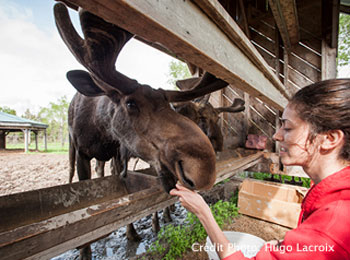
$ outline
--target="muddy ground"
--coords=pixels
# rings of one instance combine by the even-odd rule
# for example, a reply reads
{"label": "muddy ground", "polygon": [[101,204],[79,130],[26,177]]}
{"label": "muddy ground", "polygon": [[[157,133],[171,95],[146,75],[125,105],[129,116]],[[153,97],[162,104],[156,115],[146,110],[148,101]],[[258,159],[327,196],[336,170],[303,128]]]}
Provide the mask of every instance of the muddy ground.
{"label": "muddy ground", "polygon": [[[50,154],[44,153],[26,154],[21,151],[8,151],[0,150],[0,196],[58,185],[68,183],[68,154]],[[288,229],[284,227],[249,217],[245,216],[241,216],[236,219],[234,223],[225,229],[249,233],[260,237],[266,241],[274,239],[282,239],[285,233]],[[206,252],[195,253],[191,252],[183,258],[195,260],[202,259],[208,259]],[[106,175],[109,175],[109,162],[106,165]],[[94,169],[92,174],[93,178],[97,177]],[[76,175],[72,181],[78,181]],[[141,163],[138,168],[145,167]],[[133,167],[133,163],[128,166]],[[93,168],[95,163],[93,160]]]}

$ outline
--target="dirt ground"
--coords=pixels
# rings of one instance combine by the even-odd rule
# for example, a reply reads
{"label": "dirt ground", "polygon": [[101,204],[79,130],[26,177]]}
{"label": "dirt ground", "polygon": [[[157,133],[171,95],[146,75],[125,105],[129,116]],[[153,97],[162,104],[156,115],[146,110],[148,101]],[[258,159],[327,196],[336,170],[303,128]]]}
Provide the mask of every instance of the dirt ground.
{"label": "dirt ground", "polygon": [[[44,153],[32,154],[26,154],[21,151],[8,151],[0,150],[0,196],[58,185],[68,183],[68,154],[48,154]],[[245,216],[241,216],[236,219],[234,223],[224,229],[249,233],[260,237],[266,241],[274,239],[283,239],[285,232],[290,229],[281,226]],[[199,260],[200,259],[208,259],[207,254],[203,252],[196,253],[190,252],[185,259]],[[110,175],[109,162],[106,165],[106,175]],[[93,178],[97,177],[94,169],[92,174]],[[76,175],[72,181],[78,181]],[[92,165],[94,168],[95,160]]]}
{"label": "dirt ground", "polygon": [[[27,154],[21,151],[15,150],[0,150],[0,196],[22,192],[37,189],[49,187],[68,183],[69,173],[69,169],[68,154],[31,153]],[[92,160],[92,179],[97,177],[95,170],[95,160]],[[110,175],[110,166],[108,161],[105,167],[105,176]],[[137,168],[145,167],[145,163],[138,163]],[[78,181],[77,173],[74,175],[73,182]],[[134,161],[129,164],[129,169],[134,166]]]}

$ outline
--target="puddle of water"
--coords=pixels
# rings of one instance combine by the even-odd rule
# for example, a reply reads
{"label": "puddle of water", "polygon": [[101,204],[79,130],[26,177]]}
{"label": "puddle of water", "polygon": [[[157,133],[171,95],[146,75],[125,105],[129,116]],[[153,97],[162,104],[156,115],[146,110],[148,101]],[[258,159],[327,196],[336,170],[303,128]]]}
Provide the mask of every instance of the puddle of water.
{"label": "puddle of water", "polygon": [[[92,259],[97,260],[124,259],[128,259],[137,255],[140,255],[146,252],[153,242],[156,240],[157,236],[152,230],[152,218],[150,214],[149,216],[143,218],[134,223],[134,227],[141,238],[141,242],[136,242],[128,241],[126,237],[126,227],[123,227],[110,234],[109,236],[99,240],[96,242],[91,244],[92,255]],[[176,226],[183,223],[187,215],[187,211],[178,203],[175,204],[175,211],[171,213],[172,223]],[[79,259],[79,250],[71,250],[51,259],[52,260],[72,260]],[[165,225],[163,219],[163,212],[158,212],[160,225],[161,227]]]}

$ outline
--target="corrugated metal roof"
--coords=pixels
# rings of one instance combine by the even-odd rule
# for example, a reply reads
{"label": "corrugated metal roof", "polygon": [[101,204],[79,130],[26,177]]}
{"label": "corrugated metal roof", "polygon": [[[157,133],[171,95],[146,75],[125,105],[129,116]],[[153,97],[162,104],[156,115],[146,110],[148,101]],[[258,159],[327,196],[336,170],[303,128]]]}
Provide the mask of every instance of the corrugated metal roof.
{"label": "corrugated metal roof", "polygon": [[8,126],[13,126],[17,127],[21,126],[26,127],[47,128],[49,126],[48,125],[43,123],[27,119],[23,118],[17,116],[2,112],[0,112],[0,127],[3,126],[10,127]]}

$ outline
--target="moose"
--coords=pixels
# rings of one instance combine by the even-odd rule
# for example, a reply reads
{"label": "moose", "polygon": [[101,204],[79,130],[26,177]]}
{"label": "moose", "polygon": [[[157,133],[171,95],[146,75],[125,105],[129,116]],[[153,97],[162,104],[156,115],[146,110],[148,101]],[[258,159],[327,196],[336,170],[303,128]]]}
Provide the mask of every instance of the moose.
{"label": "moose", "polygon": [[[84,39],[80,37],[71,23],[66,6],[61,3],[56,3],[54,7],[55,21],[61,37],[74,56],[88,71],[74,70],[68,72],[67,77],[70,82],[78,91],[70,104],[68,121],[71,144],[75,147],[78,177],[82,180],[91,178],[91,171],[90,162],[92,158],[105,162],[116,155],[116,147],[123,146],[134,155],[146,161],[155,169],[165,191],[169,192],[175,185],[177,181],[192,190],[210,189],[215,181],[215,153],[209,139],[195,123],[171,109],[169,103],[188,101],[226,87],[227,83],[223,80],[217,78],[209,73],[205,74],[193,90],[183,91],[166,91],[162,89],[156,90],[147,85],[140,84],[135,80],[129,78],[115,69],[116,60],[122,48],[133,35],[121,28],[105,21],[99,17],[84,10],[79,11],[81,25]],[[86,247],[82,250],[81,258],[88,258],[91,254],[90,247]]]}
{"label": "moose", "polygon": [[[210,93],[204,97],[194,101],[184,102],[174,104],[175,111],[187,117],[197,124],[208,137],[213,147],[215,152],[219,152],[223,150],[223,135],[220,127],[218,124],[219,114],[225,112],[235,113],[243,111],[245,109],[243,100],[238,98],[234,99],[231,106],[214,108],[209,102]],[[130,158],[130,153],[124,148],[120,148],[115,157],[114,156],[110,162],[111,168],[111,173],[115,175],[120,175],[125,178],[128,167],[128,161]],[[127,227],[126,235],[129,240],[137,241],[141,239],[131,223]],[[74,175],[75,159],[75,148],[70,145],[69,153],[71,154],[70,159],[70,183]],[[104,172],[105,162],[97,160],[95,170],[98,176],[100,177],[104,176]],[[200,78],[193,78],[189,79],[183,80],[177,82],[178,87],[182,90],[184,89],[183,82],[192,82],[190,86],[186,83],[187,87],[193,88],[195,84],[194,79],[200,80]],[[160,229],[158,216],[157,212],[154,212],[152,220],[153,230],[157,232]],[[171,219],[169,206],[163,210],[163,217],[165,222],[170,222]]]}
{"label": "moose", "polygon": [[[174,104],[175,111],[189,118],[198,125],[207,136],[210,140],[215,151],[215,152],[219,152],[223,150],[223,137],[221,129],[218,123],[219,118],[219,114],[224,112],[237,113],[245,110],[245,101],[239,98],[235,98],[232,103],[231,106],[214,108],[209,102],[210,94],[208,95],[198,98],[192,102],[185,102]],[[201,77],[195,77],[188,79],[183,80],[179,80],[175,83],[180,90],[186,90],[193,89],[198,83],[201,79]]]}

